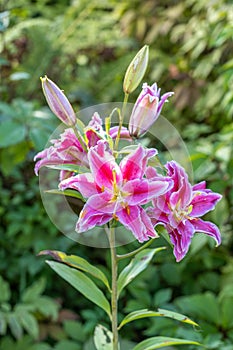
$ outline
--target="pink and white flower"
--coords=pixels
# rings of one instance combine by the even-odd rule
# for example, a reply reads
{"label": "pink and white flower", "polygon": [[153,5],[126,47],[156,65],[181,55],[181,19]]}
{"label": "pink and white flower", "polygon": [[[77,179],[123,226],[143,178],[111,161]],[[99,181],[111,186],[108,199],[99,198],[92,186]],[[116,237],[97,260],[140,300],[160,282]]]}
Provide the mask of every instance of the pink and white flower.
{"label": "pink and white flower", "polygon": [[160,97],[160,93],[161,89],[157,87],[157,85],[155,82],[151,87],[147,83],[143,83],[142,90],[135,104],[129,120],[129,129],[130,135],[135,137],[139,137],[145,133],[158,118],[161,112],[164,103],[168,101],[167,98],[173,95],[173,92],[168,92],[164,94]]}
{"label": "pink and white flower", "polygon": [[[80,143],[72,128],[68,128],[61,134],[59,139],[55,139],[51,140],[52,146],[49,147],[38,153],[34,158],[34,160],[38,160],[35,166],[35,172],[37,176],[40,168],[44,166],[52,166],[70,164],[80,165],[84,166],[88,166],[87,152],[83,150],[83,148]],[[63,169],[60,173],[60,180],[64,179],[71,175],[73,172],[68,171]]]}
{"label": "pink and white flower", "polygon": [[163,194],[171,187],[171,181],[162,179],[151,180],[144,177],[148,160],[158,153],[155,149],[145,149],[140,145],[131,153],[122,159],[119,165],[117,163],[106,142],[101,140],[96,146],[91,148],[88,154],[88,157],[91,173],[79,174],[63,181],[59,185],[60,189],[72,188],[80,192],[87,201],[80,215],[76,229],[79,233],[89,230],[97,225],[102,225],[113,219],[117,220],[133,233],[140,243],[152,237],[157,237],[156,233],[150,219],[145,210],[142,206],[158,196]]}
{"label": "pink and white flower", "polygon": [[[75,133],[73,128],[64,129],[66,130],[61,134],[59,139],[55,139],[51,140],[52,146],[49,147],[38,153],[34,158],[34,160],[38,160],[35,166],[35,172],[37,175],[40,168],[44,166],[52,166],[70,164],[74,165],[83,166],[89,168],[89,163],[87,155],[89,149],[97,144],[98,141],[102,139],[107,140],[107,135],[102,125],[102,120],[97,112],[92,115],[91,120],[87,126],[84,131],[84,136],[82,140],[84,145],[86,145],[86,149],[84,149]],[[109,135],[112,139],[116,138],[118,131],[118,126],[110,127]],[[73,174],[73,172],[66,170],[62,170],[60,173],[60,180],[67,178]],[[120,134],[121,138],[131,140],[128,130],[124,127],[123,127]]]}
{"label": "pink and white flower", "polygon": [[[216,204],[222,197],[221,195],[205,188],[207,187],[204,181],[193,186],[189,183],[187,174],[183,168],[174,161],[166,163],[167,175],[173,180],[173,184],[172,188],[164,194],[152,200],[153,207],[148,208],[148,214],[151,218],[153,225],[163,224],[167,230],[174,248],[174,254],[177,261],[182,260],[188,251],[193,236],[195,232],[202,232],[210,236],[215,239],[217,245],[221,244],[221,238],[219,230],[216,225],[211,222],[204,221],[199,217],[214,209]],[[147,168],[147,177],[152,180],[158,176],[154,168]]]}

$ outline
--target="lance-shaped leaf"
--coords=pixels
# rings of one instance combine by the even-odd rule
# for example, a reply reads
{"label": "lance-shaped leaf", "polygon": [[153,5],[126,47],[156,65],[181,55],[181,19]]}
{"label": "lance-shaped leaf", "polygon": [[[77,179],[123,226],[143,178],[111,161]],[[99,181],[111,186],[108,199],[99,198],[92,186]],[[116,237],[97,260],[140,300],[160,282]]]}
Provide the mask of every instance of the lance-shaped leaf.
{"label": "lance-shaped leaf", "polygon": [[112,342],[113,340],[113,335],[111,331],[101,325],[97,325],[94,332],[94,342],[97,350],[112,350],[113,348]]}
{"label": "lance-shaped leaf", "polygon": [[48,163],[47,167],[58,170],[65,170],[77,173],[84,173],[89,171],[89,169],[83,165],[71,164],[57,164],[49,165]]}
{"label": "lance-shaped leaf", "polygon": [[62,191],[63,190],[56,189],[52,189],[50,190],[46,190],[45,193],[54,194],[56,194],[76,198],[82,200],[84,203],[85,201],[85,199],[83,197],[78,191],[70,189],[66,189]]}
{"label": "lance-shaped leaf", "polygon": [[7,328],[7,313],[3,312],[0,312],[0,335],[5,335]]}
{"label": "lance-shaped leaf", "polygon": [[152,317],[166,317],[170,318],[186,323],[196,326],[198,326],[198,324],[193,321],[186,316],[169,310],[159,309],[157,310],[159,311],[154,311],[146,309],[141,309],[143,310],[139,310],[132,312],[125,317],[122,321],[118,328],[119,329],[123,327],[126,324],[135,320],[143,318]]}
{"label": "lance-shaped leaf", "polygon": [[191,340],[177,339],[178,338],[163,337],[157,336],[159,337],[153,337],[145,340],[141,342],[132,349],[135,350],[152,350],[170,346],[175,345],[197,345],[201,346],[201,344],[197,342]]}
{"label": "lance-shaped leaf", "polygon": [[152,259],[155,253],[156,253],[166,248],[164,247],[159,247],[161,248],[149,249],[145,249],[143,250],[137,254],[135,256],[131,261],[122,271],[119,276],[117,284],[118,284],[118,296],[119,296],[124,287],[130,283],[136,276],[144,270],[145,270],[149,263]]}
{"label": "lance-shaped leaf", "polygon": [[41,251],[38,255],[49,255],[53,257],[56,261],[65,263],[66,264],[79,270],[85,271],[96,278],[100,280],[105,284],[109,291],[111,291],[108,279],[102,271],[88,262],[88,261],[81,257],[74,255],[67,255],[64,253],[59,251],[43,250],[45,251]]}
{"label": "lance-shaped leaf", "polygon": [[97,305],[105,311],[108,315],[111,320],[111,316],[110,305],[103,293],[96,285],[92,280],[83,273],[76,269],[70,267],[64,264],[52,261],[46,261],[51,268],[59,275],[76,289],[88,299]]}
{"label": "lance-shaped leaf", "polygon": [[39,328],[38,323],[35,317],[35,316],[28,312],[25,308],[18,306],[16,313],[17,316],[20,322],[23,327],[33,338],[37,339],[39,335]]}

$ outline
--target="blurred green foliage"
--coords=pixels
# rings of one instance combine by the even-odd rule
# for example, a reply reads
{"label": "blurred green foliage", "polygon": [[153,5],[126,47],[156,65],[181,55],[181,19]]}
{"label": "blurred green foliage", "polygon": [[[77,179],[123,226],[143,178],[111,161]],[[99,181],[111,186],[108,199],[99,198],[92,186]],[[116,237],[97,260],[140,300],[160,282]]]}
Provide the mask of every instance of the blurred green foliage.
{"label": "blurred green foliage", "polygon": [[[231,1],[189,0],[143,0],[122,1],[110,0],[56,0],[3,0],[0,4],[0,67],[1,71],[0,102],[0,189],[1,193],[0,214],[1,219],[0,236],[0,350],[50,350],[95,349],[91,338],[95,325],[99,322],[108,328],[104,312],[93,306],[45,266],[43,258],[35,255],[42,249],[64,250],[68,253],[77,253],[88,259],[90,252],[88,247],[77,245],[56,230],[44,210],[40,198],[38,182],[33,172],[33,156],[42,148],[58,123],[48,110],[41,92],[39,77],[46,74],[65,90],[76,111],[90,105],[112,101],[123,101],[122,80],[127,66],[138,49],[145,44],[150,44],[150,63],[145,79],[149,84],[157,81],[164,91],[175,91],[174,97],[164,110],[164,114],[180,132],[185,141],[191,156],[195,181],[207,180],[209,188],[223,194],[223,199],[208,217],[220,226],[223,244],[216,250],[209,238],[197,234],[185,260],[178,264],[174,261],[170,248],[158,254],[154,263],[124,290],[120,308],[120,317],[137,308],[150,308],[164,307],[186,314],[200,324],[200,329],[194,330],[175,321],[163,318],[159,319],[139,320],[128,325],[122,331],[124,350],[132,348],[132,342],[137,343],[147,336],[163,335],[193,339],[205,344],[206,349],[232,350],[233,334],[232,313],[233,297],[232,286],[233,280],[232,237],[233,215],[233,121],[233,59],[232,28],[233,14]],[[109,263],[108,253],[100,249],[92,250],[92,260],[106,272],[104,253]],[[161,238],[156,244],[160,246],[167,243]],[[122,254],[127,252],[128,246],[120,248]],[[132,103],[140,89],[131,96]],[[196,349],[194,345],[185,349]]]}

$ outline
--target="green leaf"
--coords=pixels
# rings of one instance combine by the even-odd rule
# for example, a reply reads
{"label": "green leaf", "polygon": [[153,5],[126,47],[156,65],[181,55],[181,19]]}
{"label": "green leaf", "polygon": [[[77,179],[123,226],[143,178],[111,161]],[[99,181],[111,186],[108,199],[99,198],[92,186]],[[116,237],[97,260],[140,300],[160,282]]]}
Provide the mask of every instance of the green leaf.
{"label": "green leaf", "polygon": [[15,313],[12,313],[8,314],[8,324],[13,335],[16,339],[20,339],[22,337],[23,333],[22,327],[20,323],[16,314]]}
{"label": "green leaf", "polygon": [[58,316],[58,311],[59,305],[54,300],[47,296],[40,296],[36,301],[34,304],[35,305],[35,309],[37,310],[45,316],[52,319],[54,321],[56,321]]}
{"label": "green leaf", "polygon": [[0,303],[6,302],[9,301],[10,297],[11,297],[11,293],[9,285],[0,275]]}
{"label": "green leaf", "polygon": [[38,344],[33,344],[33,346],[29,349],[32,350],[52,350],[52,348],[46,343],[36,343]]}
{"label": "green leaf", "polygon": [[152,259],[155,253],[156,253],[166,248],[163,247],[159,247],[161,248],[149,249],[145,249],[138,253],[123,270],[120,274],[118,280],[118,297],[126,285],[127,285],[140,273],[144,270],[145,270],[149,263]]}
{"label": "green leaf", "polygon": [[82,342],[84,342],[86,338],[84,331],[83,325],[79,322],[72,320],[65,320],[63,323],[64,330],[67,335],[74,340]]}
{"label": "green leaf", "polygon": [[81,272],[75,269],[58,262],[50,261],[46,261],[51,268],[59,275],[76,289],[88,299],[97,305],[105,311],[111,319],[110,305],[103,293],[90,278],[85,275]]}
{"label": "green leaf", "polygon": [[233,318],[232,320],[233,308],[232,297],[227,297],[223,299],[221,303],[221,316],[222,322],[221,322],[224,329],[230,329],[233,325]]}
{"label": "green leaf", "polygon": [[71,341],[73,340],[68,340],[64,339],[57,343],[53,349],[54,350],[77,350],[81,349],[77,343],[78,342]]}
{"label": "green leaf", "polygon": [[113,347],[112,343],[113,337],[112,332],[111,332],[107,329],[101,325],[97,325],[94,332],[94,342],[97,350],[112,350]]}
{"label": "green leaf", "polygon": [[111,291],[108,279],[102,271],[88,262],[88,261],[81,257],[74,255],[66,255],[65,253],[58,251],[44,250],[39,253],[39,255],[49,255],[53,257],[56,261],[65,263],[66,264],[75,268],[86,272],[98,279],[102,281],[107,287],[109,291]]}
{"label": "green leaf", "polygon": [[184,315],[171,311],[162,309],[158,309],[158,311],[153,311],[146,309],[141,309],[143,310],[138,310],[130,313],[124,318],[119,326],[119,329],[123,327],[126,324],[135,320],[143,318],[152,317],[166,317],[170,318],[186,323],[196,326],[198,326],[199,325]]}
{"label": "green leaf", "polygon": [[84,198],[82,196],[78,191],[70,189],[67,189],[63,191],[56,189],[50,189],[52,190],[47,190],[44,192],[51,194],[56,194],[63,195],[76,198],[80,199],[84,202],[85,202]]}
{"label": "green leaf", "polygon": [[157,306],[161,306],[166,303],[170,301],[172,296],[172,289],[170,288],[165,288],[157,291],[154,298],[154,304],[157,308]]}
{"label": "green leaf", "polygon": [[57,164],[55,165],[48,165],[47,167],[59,170],[65,170],[74,172],[81,173],[85,171],[89,171],[88,170],[86,167],[78,165],[72,164]]}
{"label": "green leaf", "polygon": [[198,326],[198,324],[186,316],[182,314],[168,310],[162,309],[159,308],[158,311],[160,314],[160,316],[171,318],[182,322],[190,324],[194,326]]}
{"label": "green leaf", "polygon": [[201,347],[201,344],[197,342],[189,340],[179,339],[175,338],[163,337],[157,336],[159,337],[153,337],[145,340],[141,342],[132,349],[135,350],[150,350],[159,349],[163,347],[167,347],[173,345],[185,345],[183,344],[190,345],[200,345]]}
{"label": "green leaf", "polygon": [[23,311],[21,307],[18,311],[19,311],[17,314],[20,321],[25,330],[34,338],[38,338],[39,332],[38,324],[35,317],[24,309]]}
{"label": "green leaf", "polygon": [[25,138],[26,133],[26,129],[25,125],[14,122],[9,120],[10,121],[5,121],[1,123],[0,128],[0,147],[7,147],[11,145],[14,145],[24,140]]}
{"label": "green leaf", "polygon": [[4,312],[0,312],[0,335],[4,335],[6,334],[7,324],[6,314]]}
{"label": "green leaf", "polygon": [[218,301],[216,297],[213,293],[207,292],[206,293],[198,294],[184,297],[180,297],[176,299],[176,304],[182,311],[183,312],[190,314],[188,313],[195,315],[200,318],[210,322],[214,324],[219,324],[220,322],[220,307],[218,303]]}
{"label": "green leaf", "polygon": [[48,131],[48,130],[43,129],[42,126],[36,126],[32,128],[30,128],[29,133],[29,137],[32,142],[35,149],[35,150],[39,150],[38,151],[44,148],[49,138],[50,134]]}
{"label": "green leaf", "polygon": [[38,298],[43,292],[45,288],[45,285],[46,283],[44,278],[40,278],[25,290],[22,295],[22,301],[25,303],[30,303],[38,299]]}

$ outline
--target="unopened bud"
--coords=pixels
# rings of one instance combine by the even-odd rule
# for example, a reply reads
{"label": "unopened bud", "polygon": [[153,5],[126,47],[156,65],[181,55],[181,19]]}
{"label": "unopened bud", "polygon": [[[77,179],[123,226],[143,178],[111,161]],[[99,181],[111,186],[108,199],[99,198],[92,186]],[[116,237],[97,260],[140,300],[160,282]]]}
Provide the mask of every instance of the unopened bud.
{"label": "unopened bud", "polygon": [[65,95],[56,84],[45,76],[44,78],[41,78],[43,92],[49,106],[52,111],[62,122],[68,126],[74,126],[76,123],[76,118],[75,113],[70,103]]}
{"label": "unopened bud", "polygon": [[131,136],[138,138],[146,132],[148,131],[152,124],[156,121],[160,114],[163,106],[166,101],[167,103],[167,98],[173,95],[173,92],[168,92],[164,94],[160,97],[160,90],[155,82],[152,86],[147,85],[147,83],[144,83],[140,94],[135,104],[130,117],[129,124],[129,132]]}
{"label": "unopened bud", "polygon": [[149,46],[145,45],[136,55],[131,62],[126,71],[123,84],[123,89],[126,94],[130,94],[131,93],[138,87],[142,80],[146,70],[148,64],[149,52]]}

